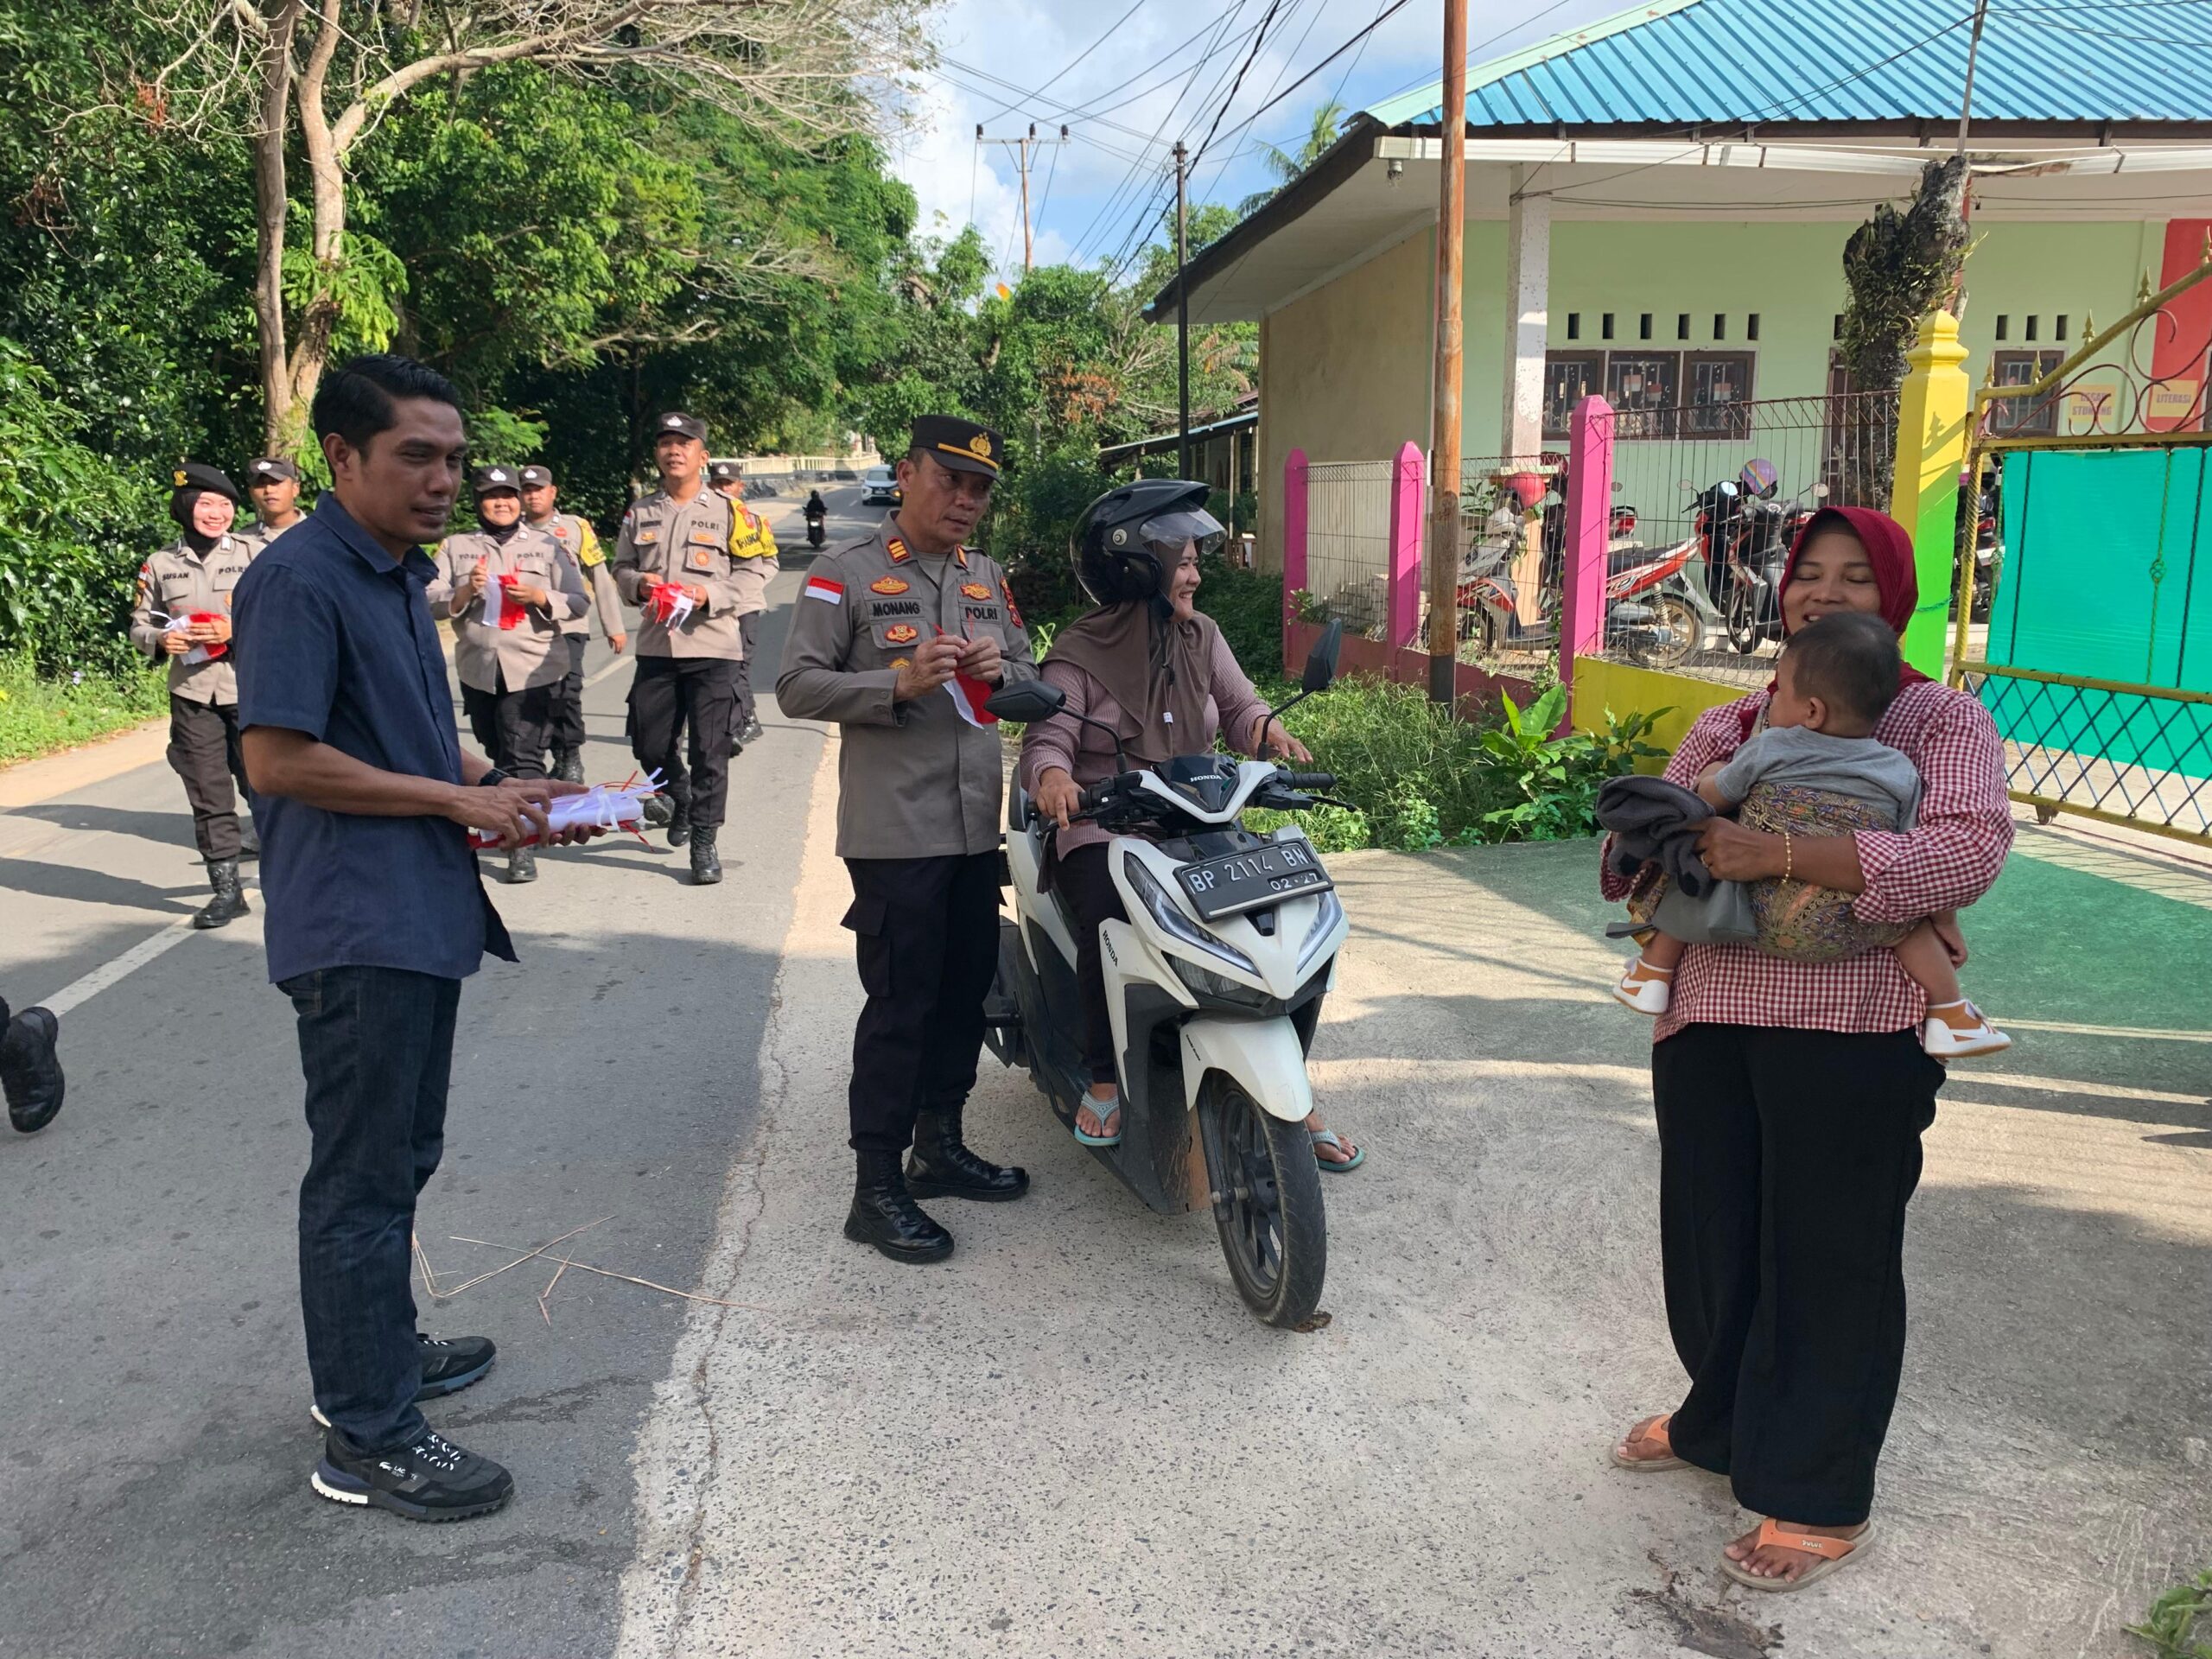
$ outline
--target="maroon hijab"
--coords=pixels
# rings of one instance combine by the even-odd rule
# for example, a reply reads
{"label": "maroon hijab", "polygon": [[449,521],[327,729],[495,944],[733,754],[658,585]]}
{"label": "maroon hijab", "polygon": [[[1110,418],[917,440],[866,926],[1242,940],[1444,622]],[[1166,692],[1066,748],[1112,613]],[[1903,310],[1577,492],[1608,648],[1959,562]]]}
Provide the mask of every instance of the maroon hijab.
{"label": "maroon hijab", "polygon": [[[1878,614],[1902,639],[1917,605],[1917,580],[1912,542],[1906,530],[1889,515],[1870,508],[1827,506],[1815,512],[1801,529],[1789,551],[1777,600],[1784,601],[1803,550],[1818,533],[1838,529],[1847,530],[1865,548],[1873,571],[1881,601]],[[1749,739],[1764,707],[1764,700],[1747,708],[1741,715],[1743,736]],[[1900,690],[1929,678],[1907,664],[1901,664]],[[1766,690],[1770,698],[1776,687],[1771,680]]]}

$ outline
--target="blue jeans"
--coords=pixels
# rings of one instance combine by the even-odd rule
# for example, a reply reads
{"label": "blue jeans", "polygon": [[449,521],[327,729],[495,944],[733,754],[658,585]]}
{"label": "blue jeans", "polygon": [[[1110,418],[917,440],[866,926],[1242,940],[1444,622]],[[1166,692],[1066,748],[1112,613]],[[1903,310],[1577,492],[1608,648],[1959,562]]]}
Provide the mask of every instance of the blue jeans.
{"label": "blue jeans", "polygon": [[296,1012],[312,1154],[300,1193],[300,1269],[302,1301],[315,1402],[357,1451],[373,1453],[408,1445],[421,1435],[425,1421],[413,1402],[420,1384],[415,1307],[409,1283],[416,1199],[439,1165],[461,981],[402,969],[342,965],[281,982]]}

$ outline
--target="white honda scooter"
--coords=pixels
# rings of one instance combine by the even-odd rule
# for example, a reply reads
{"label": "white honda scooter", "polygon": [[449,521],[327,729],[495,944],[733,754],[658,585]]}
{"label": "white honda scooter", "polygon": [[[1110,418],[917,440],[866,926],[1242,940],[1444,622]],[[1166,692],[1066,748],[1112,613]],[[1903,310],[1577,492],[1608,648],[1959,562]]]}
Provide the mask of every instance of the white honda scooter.
{"label": "white honda scooter", "polygon": [[[1174,1214],[1209,1205],[1238,1293],[1266,1323],[1296,1326],[1316,1310],[1326,1268],[1326,1230],[1319,1173],[1304,1122],[1314,1107],[1305,1060],[1349,924],[1325,868],[1304,832],[1288,824],[1263,836],[1241,827],[1247,809],[1307,810],[1335,781],[1329,774],[1292,772],[1271,763],[1212,754],[1181,757],[1153,770],[1128,770],[1084,792],[1078,816],[1114,831],[1109,866],[1128,918],[1101,927],[1102,962],[1120,1076],[1122,1141],[1094,1152],[1154,1211]],[[1014,917],[1002,919],[998,980],[989,1009],[988,1044],[1007,1065],[1025,1065],[1065,1125],[1087,1092],[1073,918],[1060,893],[1039,891],[1053,825],[1015,788],[1007,841]],[[1027,681],[995,693],[987,706],[1002,718],[1031,722],[1060,712],[1064,694],[1046,681]],[[1329,685],[1341,645],[1341,623],[1332,622],[1307,658],[1299,700]]]}

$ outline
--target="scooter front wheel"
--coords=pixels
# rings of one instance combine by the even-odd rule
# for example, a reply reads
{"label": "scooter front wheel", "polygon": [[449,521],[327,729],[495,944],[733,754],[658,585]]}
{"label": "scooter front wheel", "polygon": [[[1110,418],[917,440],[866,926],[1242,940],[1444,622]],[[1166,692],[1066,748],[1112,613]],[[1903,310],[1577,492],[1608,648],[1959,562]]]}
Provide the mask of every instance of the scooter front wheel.
{"label": "scooter front wheel", "polygon": [[1226,1261],[1240,1295],[1264,1322],[1280,1327],[1294,1326],[1309,1318],[1318,1306],[1326,1268],[1326,1224],[1318,1165],[1306,1128],[1270,1116],[1236,1082],[1218,1073],[1207,1080],[1197,1108],[1211,1190],[1211,1206]]}

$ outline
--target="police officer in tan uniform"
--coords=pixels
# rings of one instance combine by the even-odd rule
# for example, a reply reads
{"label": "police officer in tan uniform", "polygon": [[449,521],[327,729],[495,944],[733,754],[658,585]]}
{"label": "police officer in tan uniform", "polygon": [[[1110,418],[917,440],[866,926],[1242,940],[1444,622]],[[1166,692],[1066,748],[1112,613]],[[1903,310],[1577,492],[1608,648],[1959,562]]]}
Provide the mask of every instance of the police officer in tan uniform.
{"label": "police officer in tan uniform", "polygon": [[259,457],[250,462],[246,469],[247,492],[256,508],[256,521],[238,534],[257,553],[286,531],[305,521],[306,514],[299,508],[300,475],[296,463],[285,457]]}
{"label": "police officer in tan uniform", "polygon": [[[641,607],[636,670],[630,696],[633,753],[641,769],[662,772],[671,800],[670,843],[690,846],[692,880],[704,886],[722,880],[715,840],[725,817],[731,741],[735,728],[735,671],[744,652],[738,613],[747,594],[735,550],[741,533],[732,501],[706,487],[707,428],[689,414],[671,411],[655,421],[654,454],[662,488],[639,499],[624,518],[614,561],[615,582],[625,602]],[[679,734],[689,728],[689,771],[677,764]]]}
{"label": "police officer in tan uniform", "polygon": [[976,1077],[984,1028],[983,1006],[997,963],[1003,751],[998,730],[967,713],[991,685],[1035,677],[1030,644],[1001,569],[968,546],[1001,467],[998,435],[963,419],[920,418],[897,470],[904,502],[874,537],[817,557],[796,607],[776,690],[785,714],[841,723],[838,854],[847,863],[855,896],[843,922],[854,931],[866,1003],[855,1030],[849,1107],[858,1178],[844,1232],[897,1261],[937,1261],[951,1253],[953,1237],[918,1206],[917,1197],[1018,1199],[1028,1188],[1025,1171],[990,1165],[964,1146],[961,1116]]}
{"label": "police officer in tan uniform", "polygon": [[254,547],[232,532],[238,495],[235,485],[216,467],[190,462],[175,471],[169,513],[181,528],[181,538],[152,555],[141,567],[129,634],[132,645],[155,660],[168,660],[171,733],[166,757],[182,781],[193,812],[195,842],[209,873],[213,898],[191,918],[194,928],[218,928],[251,910],[239,886],[238,864],[247,845],[237,809],[245,784],[238,744],[237,675],[230,658],[232,591],[253,557]]}
{"label": "police officer in tan uniform", "polygon": [[744,506],[742,467],[734,461],[716,461],[709,468],[709,487],[730,500],[741,528],[733,547],[743,594],[738,618],[744,655],[736,670],[739,729],[733,739],[732,755],[763,736],[752,678],[760,620],[767,608],[767,587],[780,569],[776,539],[766,518]]}
{"label": "police officer in tan uniform", "polygon": [[[480,530],[447,537],[436,552],[436,575],[425,591],[434,618],[453,620],[456,640],[454,662],[472,732],[495,768],[512,778],[532,780],[548,776],[543,763],[556,702],[570,662],[560,625],[587,613],[588,603],[577,569],[552,537],[523,524],[518,469],[493,465],[475,469],[472,480]],[[506,881],[518,884],[537,879],[533,849],[519,845],[510,851]]]}
{"label": "police officer in tan uniform", "polygon": [[521,503],[526,524],[553,537],[578,574],[591,602],[585,615],[563,621],[559,626],[569,659],[551,727],[552,776],[566,782],[584,782],[581,752],[586,739],[582,700],[584,661],[592,615],[595,613],[611,649],[619,655],[628,643],[625,620],[601,543],[588,519],[556,511],[557,486],[550,469],[541,464],[520,468]]}

